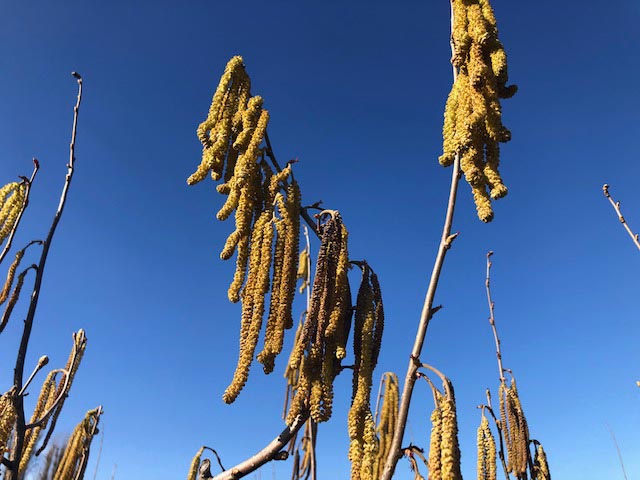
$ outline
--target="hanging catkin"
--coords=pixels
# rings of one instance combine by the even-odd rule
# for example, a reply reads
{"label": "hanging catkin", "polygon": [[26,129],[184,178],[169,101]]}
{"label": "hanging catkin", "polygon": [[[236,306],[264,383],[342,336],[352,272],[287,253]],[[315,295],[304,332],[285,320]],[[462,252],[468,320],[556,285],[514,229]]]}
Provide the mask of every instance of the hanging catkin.
{"label": "hanging catkin", "polygon": [[496,480],[496,447],[495,440],[491,431],[488,421],[483,412],[481,422],[477,432],[477,447],[478,455],[477,476],[478,480]]}
{"label": "hanging catkin", "polygon": [[440,452],[441,456],[441,476],[442,480],[461,480],[462,478],[460,467],[460,452],[458,440],[458,431],[455,398],[451,383],[447,380],[448,385],[447,394],[440,398],[439,403],[442,419]]}
{"label": "hanging catkin", "polygon": [[533,471],[532,480],[551,480],[549,468],[545,452],[542,445],[538,444],[536,450],[534,458]]}
{"label": "hanging catkin", "polygon": [[4,455],[7,450],[7,443],[11,434],[17,416],[17,412],[15,406],[16,389],[14,385],[10,390],[0,397],[0,455]]}
{"label": "hanging catkin", "polygon": [[0,188],[0,244],[2,244],[11,232],[17,220],[19,214],[23,207],[26,193],[26,182],[12,182]]}
{"label": "hanging catkin", "polygon": [[517,89],[515,85],[505,86],[508,80],[506,54],[499,38],[493,10],[488,0],[452,0],[454,20],[452,35],[454,50],[452,61],[457,71],[457,76],[446,103],[443,130],[443,154],[438,161],[444,166],[450,166],[458,154],[460,158],[460,167],[471,187],[479,218],[486,223],[494,218],[491,202],[508,194],[498,170],[499,162],[499,143],[510,141],[511,133],[502,125],[500,99],[512,97]]}
{"label": "hanging catkin", "polygon": [[373,478],[377,479],[381,477],[387,457],[388,457],[391,445],[391,441],[394,433],[397,421],[399,401],[399,389],[397,376],[391,372],[386,372],[383,376],[382,403],[380,410],[380,416],[376,431],[379,443],[377,460],[374,464]]}
{"label": "hanging catkin", "polygon": [[[350,440],[349,459],[351,463],[351,480],[365,479],[369,478],[368,460],[367,455],[370,448],[366,431],[368,427],[368,420],[371,416],[370,405],[370,396],[372,384],[372,375],[377,362],[383,326],[381,321],[382,301],[372,283],[372,272],[368,264],[362,263],[362,280],[357,298],[354,325],[354,350],[355,360],[353,378],[353,391],[352,402],[348,417],[348,428]],[[369,473],[373,476],[373,468]]]}
{"label": "hanging catkin", "polygon": [[213,97],[207,118],[198,127],[197,134],[204,148],[201,163],[186,183],[192,185],[203,180],[210,171],[214,180],[224,180],[217,187],[218,192],[228,197],[216,215],[219,220],[225,220],[235,214],[235,229],[228,237],[220,254],[223,260],[229,259],[237,252],[235,272],[227,294],[231,302],[242,301],[239,361],[232,380],[222,398],[229,404],[234,401],[246,383],[265,315],[265,296],[271,291],[267,316],[264,346],[258,357],[266,373],[273,371],[276,356],[281,352],[284,339],[284,330],[293,327],[291,308],[295,291],[295,279],[298,268],[300,197],[300,191],[289,166],[275,174],[264,161],[264,150],[261,145],[265,137],[269,116],[261,96],[251,96],[251,84],[241,57],[236,56],[229,61]]}
{"label": "hanging catkin", "polygon": [[88,412],[83,420],[76,426],[69,439],[61,460],[54,476],[54,480],[76,480],[79,476],[86,465],[88,458],[91,441],[97,432],[97,427],[102,411],[100,407]]}
{"label": "hanging catkin", "polygon": [[201,459],[204,449],[204,447],[201,447],[196,454],[192,460],[188,473],[187,480],[197,480],[198,469],[200,465]]}
{"label": "hanging catkin", "polygon": [[430,417],[432,426],[430,436],[430,444],[428,462],[428,480],[441,480],[442,476],[442,467],[441,463],[442,459],[441,453],[442,435],[442,412],[439,399],[441,396],[438,391],[435,395],[436,397],[436,403]]}
{"label": "hanging catkin", "polygon": [[503,380],[499,388],[501,423],[505,441],[507,445],[507,459],[508,471],[512,473],[518,478],[525,478],[529,459],[529,432],[527,422],[519,398],[515,381],[512,377],[511,383],[508,387]]}

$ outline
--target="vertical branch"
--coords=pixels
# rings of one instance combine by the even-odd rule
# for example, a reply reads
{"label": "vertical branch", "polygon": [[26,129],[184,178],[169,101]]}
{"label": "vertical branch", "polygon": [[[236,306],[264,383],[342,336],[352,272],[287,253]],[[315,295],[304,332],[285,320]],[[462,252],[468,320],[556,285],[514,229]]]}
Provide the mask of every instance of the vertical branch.
{"label": "vertical branch", "polygon": [[611,436],[616,449],[621,467],[623,474],[624,479],[627,480],[627,476],[620,448],[617,441],[614,433],[612,429],[609,424],[606,424],[607,428],[608,429]]}
{"label": "vertical branch", "polygon": [[22,217],[28,205],[31,186],[39,169],[39,163],[37,159],[33,157],[34,168],[30,178],[22,177],[26,183],[25,195],[22,206],[18,214],[15,222],[7,239],[7,241],[0,255],[0,265],[12,246],[13,239],[20,223]]}
{"label": "vertical branch", "polygon": [[638,234],[634,234],[622,214],[620,207],[620,202],[615,202],[609,193],[609,185],[604,183],[603,188],[603,192],[610,202],[616,213],[618,218],[638,249],[640,249],[640,242]]}
{"label": "vertical branch", "polygon": [[495,343],[500,382],[503,384],[505,383],[504,372],[505,371],[502,364],[502,358],[500,345],[501,343],[498,335],[495,321],[494,310],[495,305],[492,300],[490,286],[490,270],[492,265],[491,258],[494,252],[490,251],[486,255],[487,260],[486,267],[486,276],[485,285],[490,315],[489,320],[493,333]]}
{"label": "vertical branch", "polygon": [[[457,234],[451,234],[455,205],[460,174],[460,155],[456,154],[453,166],[448,204],[440,244],[434,264],[419,323],[405,378],[398,414],[398,420],[383,473],[382,480],[390,480],[393,476],[397,463],[402,456],[401,446],[406,426],[413,389],[417,378],[416,374],[420,363],[419,359],[423,346],[428,326],[434,312],[433,305],[440,275],[446,254]],[[454,84],[457,76],[457,69],[452,65]],[[453,5],[451,5],[451,26],[454,22]],[[452,56],[454,53],[453,35],[451,41]]]}
{"label": "vertical branch", "polygon": [[[72,75],[77,79],[78,87],[77,101],[74,107],[74,114],[67,172],[58,207],[46,239],[43,246],[31,297],[27,316],[24,322],[24,328],[14,370],[14,384],[18,391],[22,390],[25,358],[38,302],[44,270],[51,243],[65,206],[69,188],[73,177],[75,162],[75,148],[78,114],[82,96],[82,77],[74,71]],[[16,480],[18,476],[17,468],[21,457],[24,444],[25,428],[25,418],[23,396],[16,396],[16,407],[17,411],[15,448],[12,453],[13,469],[7,472],[6,480]]]}

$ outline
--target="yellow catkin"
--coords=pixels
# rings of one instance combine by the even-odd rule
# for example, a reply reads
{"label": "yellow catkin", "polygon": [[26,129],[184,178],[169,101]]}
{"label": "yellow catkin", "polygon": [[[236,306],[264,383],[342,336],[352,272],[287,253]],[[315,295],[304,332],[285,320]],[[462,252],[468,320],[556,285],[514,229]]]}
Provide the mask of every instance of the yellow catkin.
{"label": "yellow catkin", "polygon": [[376,340],[377,316],[373,289],[371,283],[371,270],[365,263],[362,268],[362,280],[358,295],[356,304],[354,336],[354,348],[355,360],[353,382],[353,398],[348,417],[348,431],[351,442],[349,452],[349,459],[351,463],[351,478],[359,479],[366,452],[365,433],[367,426],[367,419],[370,414],[370,398],[373,370],[377,362]]}
{"label": "yellow catkin", "polygon": [[496,480],[496,444],[487,419],[483,413],[480,425],[477,432],[477,441],[478,457],[477,476],[478,480]]}
{"label": "yellow catkin", "polygon": [[538,444],[534,458],[533,473],[532,480],[551,480],[549,468],[545,452],[542,446]]}
{"label": "yellow catkin", "polygon": [[12,387],[10,390],[0,397],[0,455],[4,455],[7,450],[7,443],[11,434],[17,416],[17,412],[15,408],[14,400],[16,395],[16,388]]}
{"label": "yellow catkin", "polygon": [[231,403],[235,400],[247,381],[250,367],[258,340],[261,327],[264,308],[264,296],[268,288],[273,232],[271,212],[266,211],[260,216],[254,228],[251,245],[251,253],[249,277],[242,295],[243,306],[239,360],[231,383],[223,395],[223,400],[227,403]]}
{"label": "yellow catkin", "polygon": [[197,480],[198,469],[200,465],[201,459],[204,449],[204,447],[201,447],[196,454],[192,460],[188,473],[187,480]]}
{"label": "yellow catkin", "polygon": [[455,400],[452,392],[451,395],[444,396],[440,402],[440,406],[442,413],[441,459],[441,472],[443,480],[462,480],[460,468],[460,453],[458,441],[458,432],[456,410]]}
{"label": "yellow catkin", "polygon": [[23,182],[19,183],[13,182],[6,185],[0,189],[0,243],[1,245],[10,234],[15,225],[19,215],[23,207],[26,193],[26,184]]}
{"label": "yellow catkin", "polygon": [[[31,424],[41,419],[44,413],[52,406],[55,401],[56,385],[55,377],[57,372],[52,370],[46,378],[41,388],[36,405],[29,422]],[[24,447],[19,467],[19,472],[25,472],[32,455],[33,450],[41,432],[47,427],[47,420],[39,426],[30,429],[26,431],[24,443]]]}
{"label": "yellow catkin", "polygon": [[518,87],[505,85],[508,79],[506,57],[503,47],[497,37],[497,27],[493,10],[488,0],[453,0],[454,21],[452,35],[454,50],[452,61],[457,71],[456,79],[449,95],[445,109],[443,132],[443,153],[438,160],[444,166],[452,165],[456,155],[460,155],[460,166],[471,188],[479,219],[487,223],[494,218],[491,201],[504,197],[507,193],[498,170],[500,150],[497,146],[498,142],[508,142],[512,136],[502,123],[500,98],[510,98]]}
{"label": "yellow catkin", "polygon": [[374,463],[373,478],[378,479],[381,477],[386,460],[389,454],[392,438],[396,427],[398,411],[399,391],[397,376],[391,372],[386,372],[383,377],[383,388],[382,392],[383,398],[380,410],[380,419],[376,428],[376,432],[378,436],[378,453],[376,462]]}
{"label": "yellow catkin", "polygon": [[297,280],[302,280],[302,283],[299,288],[299,292],[303,293],[305,289],[309,286],[308,278],[309,274],[309,252],[307,248],[306,248],[300,252],[298,264],[299,265],[296,277]]}
{"label": "yellow catkin", "polygon": [[0,319],[0,332],[2,332],[6,326],[16,304],[19,298],[24,282],[25,277],[28,272],[28,269],[20,273],[19,275],[12,293],[9,298],[2,316]]}
{"label": "yellow catkin", "polygon": [[7,277],[3,288],[0,292],[0,305],[4,303],[7,299],[9,295],[15,276],[16,271],[24,255],[24,250],[19,250],[16,254],[15,258],[8,270]]}
{"label": "yellow catkin", "polygon": [[509,422],[513,458],[509,457],[509,466],[517,477],[526,475],[529,459],[529,434],[526,420],[519,398],[515,381],[513,378],[511,384],[508,389],[506,403],[507,415]]}
{"label": "yellow catkin", "polygon": [[[86,348],[87,340],[84,330],[82,328],[73,334],[73,346],[64,369],[68,374],[64,372],[61,375],[52,397],[54,400],[61,396],[61,400],[55,407],[49,421],[55,426],[55,425],[64,405],[66,399],[73,383],[75,375],[83,357]],[[49,428],[42,445],[36,452],[36,456],[42,452],[43,448],[48,442],[53,432],[53,428]]]}
{"label": "yellow catkin", "polygon": [[436,404],[431,414],[431,425],[430,444],[428,462],[428,480],[441,480],[442,476],[441,454],[442,432],[442,411],[440,408],[439,404]]}
{"label": "yellow catkin", "polygon": [[87,463],[91,441],[97,432],[97,426],[101,412],[100,408],[88,411],[83,420],[76,426],[69,439],[59,465],[54,476],[53,480],[74,480],[80,474]]}

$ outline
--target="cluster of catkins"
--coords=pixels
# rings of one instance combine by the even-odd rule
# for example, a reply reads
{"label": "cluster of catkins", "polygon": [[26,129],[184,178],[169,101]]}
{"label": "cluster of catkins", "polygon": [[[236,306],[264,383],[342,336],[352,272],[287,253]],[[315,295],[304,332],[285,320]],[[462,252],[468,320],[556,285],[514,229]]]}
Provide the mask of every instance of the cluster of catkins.
{"label": "cluster of catkins", "polygon": [[227,295],[232,302],[242,301],[242,315],[239,360],[233,379],[222,397],[228,404],[234,401],[246,383],[262,326],[266,294],[271,291],[264,345],[258,357],[266,373],[273,371],[275,358],[282,350],[284,330],[292,327],[291,307],[295,291],[299,244],[300,191],[289,166],[275,174],[261,157],[262,151],[260,146],[265,136],[269,115],[262,107],[262,97],[250,95],[250,82],[241,57],[236,56],[229,61],[213,98],[207,119],[198,127],[197,134],[203,146],[202,160],[196,171],[186,182],[191,185],[203,180],[209,172],[214,180],[224,179],[217,187],[218,192],[227,196],[226,202],[217,214],[218,220],[225,220],[235,211],[235,230],[230,234],[220,255],[222,259],[230,259],[237,250],[236,270]]}
{"label": "cluster of catkins", "polygon": [[499,159],[499,143],[510,141],[511,133],[502,125],[500,99],[512,97],[518,88],[514,85],[506,86],[508,79],[506,54],[499,40],[495,17],[489,0],[452,0],[454,22],[452,32],[454,51],[452,62],[457,71],[457,75],[445,107],[443,134],[443,155],[438,159],[444,167],[453,164],[456,155],[460,155],[460,166],[471,187],[479,218],[485,223],[493,219],[492,201],[503,197],[508,193],[498,171]]}
{"label": "cluster of catkins", "polygon": [[57,469],[53,480],[74,480],[83,477],[86,466],[91,441],[98,432],[97,426],[103,409],[99,407],[87,412],[85,417],[75,428],[68,441],[61,460]]}
{"label": "cluster of catkins", "polygon": [[10,234],[17,220],[19,214],[23,207],[26,193],[26,182],[12,182],[3,186],[0,190],[0,243],[1,245]]}
{"label": "cluster of catkins", "polygon": [[477,431],[477,445],[478,455],[477,476],[478,480],[497,480],[496,463],[496,443],[490,428],[488,420],[484,414],[484,409],[483,411],[480,425]]}
{"label": "cluster of catkins", "polygon": [[525,479],[527,476],[527,470],[529,459],[529,432],[527,422],[525,417],[523,411],[516,386],[515,379],[511,379],[511,384],[507,386],[506,382],[502,381],[499,389],[501,422],[502,428],[507,448],[508,466],[508,472],[512,473],[519,479]]}
{"label": "cluster of catkins", "polygon": [[329,218],[320,228],[321,243],[318,254],[309,308],[304,322],[299,329],[289,360],[288,373],[297,377],[295,391],[286,420],[290,426],[302,411],[308,408],[312,419],[317,422],[327,421],[332,414],[333,392],[333,380],[339,372],[340,362],[346,355],[346,345],[351,324],[352,312],[351,293],[348,280],[349,261],[347,244],[348,234],[338,211],[325,211]]}
{"label": "cluster of catkins", "polygon": [[384,467],[391,448],[391,443],[397,422],[399,402],[399,386],[398,379],[395,373],[391,372],[387,372],[383,375],[382,382],[382,404],[380,408],[380,417],[376,428],[376,432],[378,439],[378,452],[377,461],[374,465],[373,478],[377,479],[381,478]]}
{"label": "cluster of catkins", "polygon": [[351,480],[374,480],[373,472],[378,459],[378,440],[376,436],[375,423],[370,408],[370,398],[372,383],[372,375],[378,360],[384,324],[384,312],[379,282],[377,276],[366,263],[361,263],[362,279],[357,298],[354,326],[354,336],[353,340],[355,360],[354,368],[352,402],[348,417],[348,429],[350,440],[350,446],[348,456],[351,463]]}
{"label": "cluster of catkins", "polygon": [[460,452],[458,440],[458,431],[455,399],[452,384],[447,380],[445,395],[434,389],[435,402],[436,404],[431,416],[432,429],[431,431],[428,464],[428,480],[461,480],[460,461]]}

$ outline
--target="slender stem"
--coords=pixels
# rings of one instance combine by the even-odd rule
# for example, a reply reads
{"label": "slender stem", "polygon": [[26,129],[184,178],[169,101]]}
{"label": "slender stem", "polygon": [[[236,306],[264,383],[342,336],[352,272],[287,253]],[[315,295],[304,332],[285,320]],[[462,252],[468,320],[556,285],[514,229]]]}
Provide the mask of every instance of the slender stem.
{"label": "slender stem", "polygon": [[45,366],[48,364],[49,360],[48,356],[44,355],[39,360],[36,366],[27,380],[18,395],[23,395],[31,382],[35,377],[38,372]]}
{"label": "slender stem", "polygon": [[13,239],[22,218],[23,214],[27,207],[29,203],[29,197],[32,184],[35,179],[37,173],[39,169],[39,164],[38,160],[34,158],[33,160],[34,166],[30,179],[26,180],[26,186],[25,195],[22,206],[18,214],[15,222],[8,237],[7,241],[0,255],[0,265],[9,251],[12,245]]}
{"label": "slender stem", "polygon": [[[19,392],[22,388],[25,358],[38,302],[45,265],[53,237],[63,212],[74,171],[75,159],[75,146],[78,116],[82,95],[82,78],[74,71],[73,75],[77,79],[78,87],[77,101],[74,107],[74,114],[69,155],[69,162],[67,166],[67,172],[57,211],[54,217],[42,250],[23,332],[14,370],[14,385]],[[25,428],[25,418],[23,396],[16,396],[16,409],[18,413],[16,424],[16,441],[12,456],[13,463],[17,465],[21,457],[24,444]],[[18,472],[14,470],[7,472],[6,480],[17,480]]]}
{"label": "slender stem", "polygon": [[[269,158],[277,171],[280,172],[283,170],[277,161],[271,145],[271,143],[267,132],[265,130],[265,140],[267,148],[266,153]],[[309,215],[305,209],[301,209],[300,214],[303,219],[315,234],[319,237],[319,233],[317,229],[316,225],[313,219]]]}
{"label": "slender stem", "polygon": [[486,274],[485,285],[490,315],[489,320],[493,333],[496,350],[496,354],[499,371],[499,376],[501,383],[505,383],[504,372],[502,361],[501,349],[500,347],[501,343],[497,331],[495,320],[494,310],[495,304],[492,299],[490,285],[490,271],[492,266],[491,257],[494,253],[490,250],[486,256]]}
{"label": "slender stem", "polygon": [[[451,183],[448,203],[442,235],[437,255],[435,260],[418,327],[413,348],[410,357],[399,406],[398,419],[383,473],[382,480],[391,480],[398,462],[402,455],[401,446],[406,426],[417,370],[420,364],[419,358],[423,347],[428,326],[433,313],[432,309],[440,275],[446,254],[450,247],[455,235],[451,235],[452,226],[460,174],[460,157],[456,153],[452,172]],[[457,69],[453,65],[453,82],[455,83],[457,76]],[[451,26],[454,21],[453,6],[451,4]],[[451,37],[451,50],[453,56],[454,50],[453,37]]]}
{"label": "slender stem", "polygon": [[290,440],[301,428],[309,417],[308,411],[299,415],[291,426],[286,427],[282,432],[265,447],[254,455],[233,467],[214,477],[207,477],[216,480],[233,480],[241,478],[251,473],[270,461],[276,459],[282,450]]}
{"label": "slender stem", "polygon": [[308,421],[310,422],[310,470],[311,480],[317,480],[317,468],[316,449],[317,435],[318,425],[311,417]]}
{"label": "slender stem", "polygon": [[616,449],[623,474],[625,480],[627,480],[627,476],[620,448],[617,441],[614,433],[612,429],[608,423],[606,425],[612,438],[614,444]]}
{"label": "slender stem", "polygon": [[225,469],[223,465],[222,464],[221,459],[219,455],[216,450],[212,448],[207,446],[203,446],[203,450],[204,449],[211,451],[215,456],[220,467],[222,471],[225,471]]}
{"label": "slender stem", "polygon": [[604,183],[603,188],[603,192],[610,202],[615,211],[617,215],[619,220],[622,224],[638,249],[640,249],[640,240],[638,234],[634,234],[622,214],[620,207],[620,202],[615,202],[609,193],[609,185]]}

